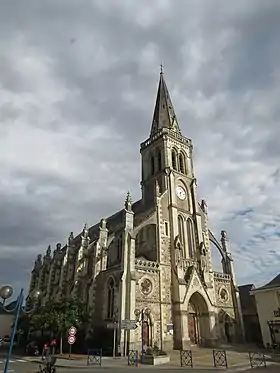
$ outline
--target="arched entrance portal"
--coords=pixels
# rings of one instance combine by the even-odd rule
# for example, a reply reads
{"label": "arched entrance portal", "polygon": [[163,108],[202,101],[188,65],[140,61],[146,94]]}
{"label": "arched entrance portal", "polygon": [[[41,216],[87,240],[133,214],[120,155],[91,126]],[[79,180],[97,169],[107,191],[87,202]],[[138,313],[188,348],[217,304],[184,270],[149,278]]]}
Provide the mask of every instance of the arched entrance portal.
{"label": "arched entrance portal", "polygon": [[189,338],[192,344],[201,345],[205,345],[210,337],[210,332],[209,313],[207,305],[205,300],[202,295],[197,292],[191,296],[189,301],[188,308],[188,328]]}
{"label": "arched entrance portal", "polygon": [[220,339],[227,343],[231,343],[234,342],[234,338],[235,332],[234,327],[235,329],[234,321],[229,314],[228,314],[223,310],[222,309],[219,313],[220,333]]}
{"label": "arched entrance portal", "polygon": [[150,326],[148,322],[149,321],[143,321],[143,329],[142,333],[143,333],[142,337],[144,346],[148,347],[149,345],[150,347]]}

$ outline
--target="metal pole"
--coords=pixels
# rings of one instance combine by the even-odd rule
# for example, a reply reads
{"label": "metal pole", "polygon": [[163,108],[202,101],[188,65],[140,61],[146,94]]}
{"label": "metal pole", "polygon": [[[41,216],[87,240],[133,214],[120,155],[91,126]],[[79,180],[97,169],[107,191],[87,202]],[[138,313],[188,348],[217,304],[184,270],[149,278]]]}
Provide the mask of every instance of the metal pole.
{"label": "metal pole", "polygon": [[[116,351],[116,330],[117,330],[114,326],[113,332],[113,358],[115,358],[116,354],[115,355]],[[113,325],[115,326],[117,325]]]}
{"label": "metal pole", "polygon": [[15,335],[17,328],[18,321],[20,313],[22,307],[23,299],[23,289],[21,289],[16,308],[16,313],[13,327],[11,333],[10,345],[9,348],[7,357],[5,362],[4,373],[6,373],[8,372],[9,362],[12,354],[12,350],[13,348]]}

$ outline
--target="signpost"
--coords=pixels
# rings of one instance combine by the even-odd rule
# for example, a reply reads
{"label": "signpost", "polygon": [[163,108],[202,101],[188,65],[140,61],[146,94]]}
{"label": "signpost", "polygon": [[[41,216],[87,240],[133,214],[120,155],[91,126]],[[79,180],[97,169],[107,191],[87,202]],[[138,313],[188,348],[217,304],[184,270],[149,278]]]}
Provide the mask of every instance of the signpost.
{"label": "signpost", "polygon": [[76,339],[75,336],[68,336],[68,342],[70,346],[75,343]]}
{"label": "signpost", "polygon": [[71,353],[72,345],[75,343],[76,339],[76,335],[77,329],[73,326],[69,328],[68,332],[68,336],[69,352],[69,360],[71,357]]}
{"label": "signpost", "polygon": [[73,326],[69,328],[68,335],[71,336],[75,336],[77,331],[77,329]]}
{"label": "signpost", "polygon": [[108,323],[107,326],[108,329],[119,329],[119,323],[117,322],[111,322],[113,323]]}
{"label": "signpost", "polygon": [[[126,319],[121,321],[121,329],[123,329],[124,330],[126,334],[133,330],[135,330],[138,326],[136,320],[132,320]],[[126,345],[124,349],[124,354],[126,354]]]}
{"label": "signpost", "polygon": [[108,329],[113,329],[113,357],[115,357],[116,343],[116,332],[118,328],[119,330],[119,323],[117,322],[110,322],[112,323],[108,323],[107,326]]}
{"label": "signpost", "polygon": [[135,330],[138,326],[136,320],[122,320],[121,323],[121,329],[128,330]]}
{"label": "signpost", "polygon": [[117,322],[118,321],[107,323],[107,328],[109,329],[113,329],[113,357],[115,357],[116,343],[116,333],[118,329],[129,330],[135,330],[138,326],[137,327],[137,322],[134,320],[122,320],[121,323]]}

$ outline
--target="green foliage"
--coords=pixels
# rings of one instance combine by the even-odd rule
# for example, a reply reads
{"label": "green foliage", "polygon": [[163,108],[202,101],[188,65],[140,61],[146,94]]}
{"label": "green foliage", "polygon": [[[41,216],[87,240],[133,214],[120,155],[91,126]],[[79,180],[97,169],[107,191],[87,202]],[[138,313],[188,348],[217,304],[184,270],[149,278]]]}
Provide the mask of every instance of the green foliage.
{"label": "green foliage", "polygon": [[79,299],[73,298],[66,301],[50,301],[44,306],[39,309],[37,313],[31,314],[30,321],[34,329],[48,330],[54,333],[58,333],[63,334],[72,326],[79,327],[88,320],[88,314],[85,306]]}

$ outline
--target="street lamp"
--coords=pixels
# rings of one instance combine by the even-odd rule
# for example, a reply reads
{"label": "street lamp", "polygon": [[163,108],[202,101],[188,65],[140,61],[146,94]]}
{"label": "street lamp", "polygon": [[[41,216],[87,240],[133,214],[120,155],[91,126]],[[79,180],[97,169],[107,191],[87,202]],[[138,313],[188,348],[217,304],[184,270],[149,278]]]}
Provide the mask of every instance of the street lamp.
{"label": "street lamp", "polygon": [[134,312],[136,318],[136,322],[137,321],[141,323],[141,360],[143,359],[144,349],[144,322],[145,322],[147,317],[151,314],[151,310],[149,308],[145,308],[141,310],[137,309]]}
{"label": "street lamp", "polygon": [[15,318],[13,326],[11,333],[10,344],[7,357],[5,362],[4,373],[7,373],[8,371],[9,362],[11,357],[14,341],[15,336],[17,328],[18,321],[20,314],[20,312],[23,312],[27,314],[33,312],[36,308],[40,293],[39,291],[34,291],[31,296],[28,297],[31,298],[35,300],[34,308],[33,306],[32,309],[28,310],[24,306],[23,308],[24,296],[23,289],[21,289],[19,296],[18,296],[16,305],[14,309],[8,309],[5,307],[5,303],[7,299],[11,298],[13,294],[13,289],[10,285],[5,285],[0,288],[0,296],[3,300],[3,309],[7,312],[11,313],[15,312]]}

